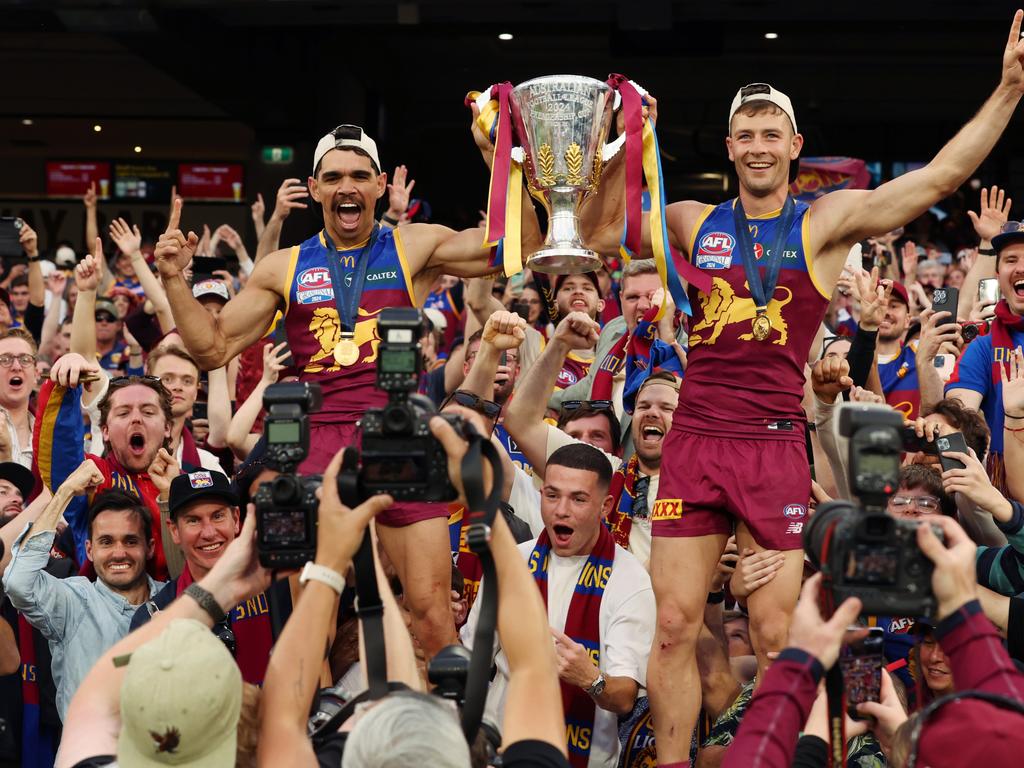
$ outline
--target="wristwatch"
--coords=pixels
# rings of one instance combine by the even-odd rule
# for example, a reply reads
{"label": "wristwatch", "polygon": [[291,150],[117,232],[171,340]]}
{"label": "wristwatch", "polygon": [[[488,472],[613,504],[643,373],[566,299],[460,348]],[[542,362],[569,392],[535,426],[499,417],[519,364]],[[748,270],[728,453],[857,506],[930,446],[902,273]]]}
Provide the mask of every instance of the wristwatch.
{"label": "wristwatch", "polygon": [[599,670],[598,678],[590,685],[590,687],[585,689],[585,692],[592,697],[597,697],[602,694],[606,686],[606,680],[602,673]]}
{"label": "wristwatch", "polygon": [[341,595],[344,589],[345,585],[343,577],[334,570],[315,563],[311,561],[307,561],[299,577],[300,584],[305,585],[308,581],[313,580],[318,581],[328,586]]}
{"label": "wristwatch", "polygon": [[211,593],[194,582],[188,586],[184,591],[185,594],[193,598],[199,605],[211,618],[215,624],[222,622],[226,617],[225,612]]}

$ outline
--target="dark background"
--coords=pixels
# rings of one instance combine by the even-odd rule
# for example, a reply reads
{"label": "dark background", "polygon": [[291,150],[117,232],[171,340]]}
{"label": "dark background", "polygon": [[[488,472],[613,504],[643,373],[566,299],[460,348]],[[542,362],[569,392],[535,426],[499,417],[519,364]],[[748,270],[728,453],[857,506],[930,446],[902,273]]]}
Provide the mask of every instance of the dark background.
{"label": "dark background", "polygon": [[[404,162],[417,182],[414,194],[430,201],[436,222],[472,226],[486,201],[486,172],[469,134],[464,94],[500,80],[520,81],[543,74],[574,73],[603,78],[612,71],[628,74],[659,97],[659,129],[669,200],[693,197],[715,203],[735,190],[723,143],[728,104],[739,85],[768,80],[792,96],[807,155],[845,155],[887,162],[928,160],[977,109],[999,80],[1002,55],[1015,5],[999,2],[767,2],[731,0],[698,3],[667,0],[417,0],[272,0],[257,2],[52,0],[48,2],[0,2],[0,215],[24,215],[40,232],[44,250],[61,238],[81,242],[81,204],[46,199],[44,161],[100,159],[242,162],[246,169],[246,199],[262,191],[269,214],[280,179],[310,175],[312,146],[324,132],[343,122],[361,123],[377,140],[386,171]],[[1024,146],[1020,111],[977,176],[984,182],[1024,188]],[[185,225],[231,223],[251,235],[247,206],[228,203],[186,206]],[[166,216],[166,205],[115,203],[101,205],[102,217],[125,214],[155,235]],[[290,217],[281,242],[297,242],[320,224],[317,211]],[[259,151],[268,144],[294,147],[292,165],[265,165]],[[501,31],[513,33],[513,41],[499,41]]]}

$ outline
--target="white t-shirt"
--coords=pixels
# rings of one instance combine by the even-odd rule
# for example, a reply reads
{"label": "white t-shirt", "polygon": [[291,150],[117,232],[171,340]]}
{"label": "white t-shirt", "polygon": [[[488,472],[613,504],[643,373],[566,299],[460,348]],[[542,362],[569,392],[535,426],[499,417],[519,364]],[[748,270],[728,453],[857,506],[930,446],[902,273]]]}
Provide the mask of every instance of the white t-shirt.
{"label": "white t-shirt", "polygon": [[[630,531],[629,550],[646,568],[650,559],[652,535],[650,513],[658,497],[660,475],[650,476],[647,497],[648,519],[634,519]],[[581,442],[559,429],[549,425],[547,438],[545,458],[549,458],[554,451],[566,445]],[[613,471],[617,471],[622,464],[622,460],[617,457],[601,450],[611,463]]]}
{"label": "white t-shirt", "polygon": [[539,537],[543,524],[540,511],[540,493],[534,482],[534,478],[529,475],[520,466],[513,464],[515,472],[512,487],[508,501],[516,516],[527,524],[533,537]]}
{"label": "white t-shirt", "polygon": [[[656,605],[649,575],[637,558],[616,544],[612,572],[602,597],[599,618],[601,672],[607,677],[628,677],[645,687],[647,665],[656,622]],[[548,618],[551,626],[563,631],[574,588],[587,556],[566,558],[560,557],[551,552],[548,573]],[[590,768],[614,768],[617,763],[619,748],[617,715],[597,706],[595,710],[594,728],[589,763]],[[497,674],[489,689],[484,717],[498,724],[502,723],[509,668],[498,637],[496,641],[496,656]],[[474,605],[461,633],[462,642],[471,649],[479,613],[479,600]],[[519,545],[520,552],[526,562],[536,544],[536,539]]]}

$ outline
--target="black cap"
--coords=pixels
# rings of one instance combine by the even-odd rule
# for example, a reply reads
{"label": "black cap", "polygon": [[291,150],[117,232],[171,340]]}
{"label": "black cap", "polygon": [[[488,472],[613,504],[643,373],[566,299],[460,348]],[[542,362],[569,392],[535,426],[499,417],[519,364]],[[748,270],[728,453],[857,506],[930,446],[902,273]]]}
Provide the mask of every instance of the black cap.
{"label": "black cap", "polygon": [[175,517],[180,509],[196,500],[210,498],[219,498],[231,505],[237,507],[238,500],[226,476],[220,472],[204,470],[182,474],[174,478],[170,486],[168,508],[171,518]]}
{"label": "black cap", "polygon": [[991,239],[992,246],[997,253],[1001,252],[1008,245],[1018,242],[1024,241],[1024,222],[1019,222],[1009,221],[1004,224],[1000,233]]}
{"label": "black cap", "polygon": [[25,467],[15,462],[0,462],[0,480],[5,480],[11,483],[18,489],[26,506],[28,502],[35,485],[35,479],[31,471]]}

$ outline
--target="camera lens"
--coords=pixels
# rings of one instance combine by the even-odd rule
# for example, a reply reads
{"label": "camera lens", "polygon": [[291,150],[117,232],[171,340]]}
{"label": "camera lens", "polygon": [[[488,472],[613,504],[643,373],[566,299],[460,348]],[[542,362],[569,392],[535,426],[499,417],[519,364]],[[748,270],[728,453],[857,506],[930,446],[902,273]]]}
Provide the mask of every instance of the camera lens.
{"label": "camera lens", "polygon": [[971,324],[962,326],[962,336],[965,343],[967,343],[975,339],[978,335],[979,331],[976,325]]}
{"label": "camera lens", "polygon": [[[835,528],[843,518],[855,514],[853,506],[848,502],[831,502],[819,507],[804,528],[803,534],[804,548],[811,563],[816,569],[820,570],[823,562],[827,557],[825,550],[827,534]],[[835,539],[835,534],[833,534],[833,544]]]}
{"label": "camera lens", "polygon": [[383,431],[387,434],[411,434],[412,430],[412,414],[405,408],[401,406],[390,406],[384,409],[383,418]]}

